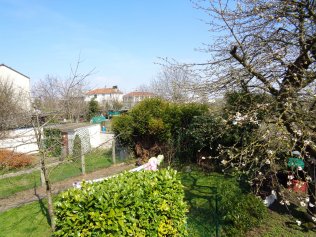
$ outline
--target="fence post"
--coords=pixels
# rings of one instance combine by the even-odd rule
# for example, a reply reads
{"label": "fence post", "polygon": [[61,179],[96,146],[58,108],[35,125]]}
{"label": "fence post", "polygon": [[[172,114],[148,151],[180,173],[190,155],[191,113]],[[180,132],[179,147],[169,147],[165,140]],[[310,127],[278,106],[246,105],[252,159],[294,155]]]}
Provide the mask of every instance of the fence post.
{"label": "fence post", "polygon": [[82,175],[85,175],[85,157],[82,151],[81,154],[81,167]]}
{"label": "fence post", "polygon": [[40,169],[40,176],[41,182],[41,186],[45,186],[45,180],[44,173],[42,169]]}
{"label": "fence post", "polygon": [[112,160],[113,164],[116,164],[116,160],[115,147],[116,146],[115,142],[115,138],[113,138],[112,145]]}

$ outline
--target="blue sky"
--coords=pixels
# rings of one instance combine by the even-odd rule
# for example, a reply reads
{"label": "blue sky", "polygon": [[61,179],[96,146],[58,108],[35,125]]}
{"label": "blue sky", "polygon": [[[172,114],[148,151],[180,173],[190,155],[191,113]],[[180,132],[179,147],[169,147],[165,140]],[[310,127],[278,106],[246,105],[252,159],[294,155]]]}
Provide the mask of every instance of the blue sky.
{"label": "blue sky", "polygon": [[210,40],[210,35],[207,25],[200,19],[205,19],[206,15],[202,12],[195,9],[189,0],[51,0],[0,0],[0,27],[1,33],[0,56],[0,62],[13,68],[30,77],[32,84],[47,75],[52,75],[62,77],[69,75],[70,65],[74,65],[80,55],[82,62],[80,72],[87,72],[95,68],[94,74],[89,77],[89,87],[92,88],[117,85],[125,92],[131,91],[143,84],[149,83],[159,72],[160,66],[155,64],[159,57],[166,57],[188,62],[201,62],[208,56],[194,49],[201,47]]}

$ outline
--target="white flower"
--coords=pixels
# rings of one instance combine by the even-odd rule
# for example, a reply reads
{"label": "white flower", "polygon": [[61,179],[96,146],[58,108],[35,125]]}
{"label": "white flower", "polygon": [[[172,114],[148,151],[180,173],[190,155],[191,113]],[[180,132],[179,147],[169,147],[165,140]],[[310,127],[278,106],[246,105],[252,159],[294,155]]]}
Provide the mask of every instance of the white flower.
{"label": "white flower", "polygon": [[203,157],[200,158],[203,160],[207,159],[203,156]]}
{"label": "white flower", "polygon": [[304,140],[304,145],[308,145],[312,143],[311,142],[310,140]]}
{"label": "white flower", "polygon": [[287,200],[285,201],[286,205],[288,205],[289,207],[290,203],[288,200]]}
{"label": "white flower", "polygon": [[243,167],[247,165],[244,163],[241,164]]}
{"label": "white flower", "polygon": [[314,207],[315,205],[311,203],[309,203],[310,208],[311,207]]}
{"label": "white flower", "polygon": [[288,186],[291,186],[292,184],[291,180],[290,182],[289,180],[287,183]]}
{"label": "white flower", "polygon": [[308,181],[312,181],[312,178],[310,176],[306,176],[306,180]]}
{"label": "white flower", "polygon": [[288,179],[290,180],[294,179],[294,175],[288,175]]}
{"label": "white flower", "polygon": [[309,197],[306,197],[305,200],[307,202],[311,201],[310,200]]}
{"label": "white flower", "polygon": [[282,205],[284,205],[285,204],[283,200],[281,200],[280,203]]}
{"label": "white flower", "polygon": [[227,160],[223,160],[220,162],[224,165],[225,165],[229,162]]}
{"label": "white flower", "polygon": [[302,167],[299,166],[298,169],[300,172],[302,169]]}
{"label": "white flower", "polygon": [[306,206],[306,203],[303,201],[301,201],[300,204],[303,208],[304,207]]}
{"label": "white flower", "polygon": [[313,222],[316,222],[316,217],[312,217]]}
{"label": "white flower", "polygon": [[268,159],[266,159],[265,164],[269,164],[268,165],[272,162]]}
{"label": "white flower", "polygon": [[272,153],[273,155],[273,151],[272,150],[268,150],[267,153],[271,155]]}
{"label": "white flower", "polygon": [[301,225],[301,221],[297,220],[296,221],[297,225],[300,226]]}

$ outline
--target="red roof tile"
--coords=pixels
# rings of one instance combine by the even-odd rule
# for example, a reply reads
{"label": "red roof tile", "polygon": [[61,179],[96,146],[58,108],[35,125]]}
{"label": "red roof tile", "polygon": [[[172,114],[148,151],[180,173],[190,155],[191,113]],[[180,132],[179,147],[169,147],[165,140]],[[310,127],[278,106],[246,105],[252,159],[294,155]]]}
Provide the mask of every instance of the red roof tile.
{"label": "red roof tile", "polygon": [[100,89],[95,89],[87,92],[86,94],[88,95],[103,94],[123,94],[120,90],[113,88],[98,88]]}

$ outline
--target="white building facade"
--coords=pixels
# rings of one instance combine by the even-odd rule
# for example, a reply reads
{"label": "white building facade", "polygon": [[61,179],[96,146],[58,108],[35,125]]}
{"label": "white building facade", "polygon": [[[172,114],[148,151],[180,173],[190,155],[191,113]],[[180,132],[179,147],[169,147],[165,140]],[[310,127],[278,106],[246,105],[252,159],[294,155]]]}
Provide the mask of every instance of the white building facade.
{"label": "white building facade", "polygon": [[124,108],[129,109],[135,106],[136,104],[145,99],[155,97],[155,94],[150,92],[146,92],[134,91],[136,92],[131,92],[123,96],[123,100]]}
{"label": "white building facade", "polygon": [[3,64],[0,64],[0,82],[3,87],[3,85],[12,86],[13,89],[16,96],[18,96],[19,100],[25,109],[30,109],[31,105],[31,99],[30,93],[31,95],[30,88],[30,78],[19,72]]}

